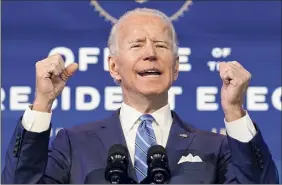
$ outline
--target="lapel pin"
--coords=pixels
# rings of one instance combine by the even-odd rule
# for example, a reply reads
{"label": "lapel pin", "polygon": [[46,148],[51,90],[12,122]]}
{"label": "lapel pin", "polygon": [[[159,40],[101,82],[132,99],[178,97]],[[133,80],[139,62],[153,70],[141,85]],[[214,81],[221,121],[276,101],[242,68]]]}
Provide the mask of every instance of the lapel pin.
{"label": "lapel pin", "polygon": [[183,133],[179,135],[180,137],[187,138],[188,136],[189,135]]}

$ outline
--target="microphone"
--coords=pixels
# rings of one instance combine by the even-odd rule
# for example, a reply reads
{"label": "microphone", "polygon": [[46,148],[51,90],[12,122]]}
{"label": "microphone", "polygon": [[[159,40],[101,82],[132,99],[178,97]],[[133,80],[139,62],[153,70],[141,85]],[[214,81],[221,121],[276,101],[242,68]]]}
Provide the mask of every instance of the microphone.
{"label": "microphone", "polygon": [[147,178],[143,180],[145,181],[142,183],[166,184],[167,183],[168,183],[171,177],[171,173],[169,168],[168,159],[166,151],[164,147],[160,145],[155,145],[151,147],[150,147],[147,153],[147,166],[148,164]]}
{"label": "microphone", "polygon": [[127,149],[124,145],[119,144],[115,144],[109,149],[108,153],[107,164],[105,172],[105,178],[109,183],[114,184],[131,184],[135,183],[134,181],[129,178],[127,173],[128,169],[129,157],[129,153]]}

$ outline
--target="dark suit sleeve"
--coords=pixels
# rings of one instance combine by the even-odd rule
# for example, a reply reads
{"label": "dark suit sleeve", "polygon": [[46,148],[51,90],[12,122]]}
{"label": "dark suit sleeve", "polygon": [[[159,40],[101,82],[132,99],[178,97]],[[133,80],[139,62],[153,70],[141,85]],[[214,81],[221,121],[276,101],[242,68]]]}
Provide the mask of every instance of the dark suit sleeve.
{"label": "dark suit sleeve", "polygon": [[2,183],[14,184],[18,183],[25,184],[29,183],[33,184],[40,183],[68,183],[69,179],[68,174],[69,176],[70,165],[71,159],[70,144],[67,133],[64,129],[60,130],[57,136],[52,144],[52,148],[48,149],[49,144],[50,132],[51,127],[46,131],[39,133],[30,132],[25,130],[22,125],[20,120],[18,123],[7,150],[5,161],[5,166],[2,173]]}
{"label": "dark suit sleeve", "polygon": [[223,140],[220,154],[218,176],[218,183],[239,183],[250,184],[254,183],[259,184],[272,184],[279,183],[278,173],[270,152],[267,146],[262,137],[261,133],[259,129],[257,129],[257,133],[252,139],[252,140],[246,143],[241,142],[228,136]]}

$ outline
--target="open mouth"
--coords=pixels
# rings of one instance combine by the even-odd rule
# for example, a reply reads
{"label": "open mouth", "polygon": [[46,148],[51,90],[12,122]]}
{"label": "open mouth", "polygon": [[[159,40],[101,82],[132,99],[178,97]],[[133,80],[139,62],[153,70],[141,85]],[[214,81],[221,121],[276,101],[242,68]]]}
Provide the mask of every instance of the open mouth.
{"label": "open mouth", "polygon": [[139,74],[139,75],[143,77],[157,77],[161,75],[162,73],[161,74],[160,70],[153,68],[155,69],[147,69],[137,73]]}

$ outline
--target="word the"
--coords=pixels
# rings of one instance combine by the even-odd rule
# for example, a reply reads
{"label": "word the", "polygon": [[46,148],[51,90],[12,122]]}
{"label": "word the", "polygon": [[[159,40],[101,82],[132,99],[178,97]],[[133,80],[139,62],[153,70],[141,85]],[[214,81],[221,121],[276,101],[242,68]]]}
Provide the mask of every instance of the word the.
{"label": "word the", "polygon": [[219,71],[219,63],[222,62],[229,62],[231,61],[226,61],[226,59],[225,58],[231,55],[231,48],[227,47],[223,48],[216,47],[212,49],[211,53],[212,57],[216,59],[216,61],[212,60],[207,62],[207,66],[208,66],[210,71]]}

